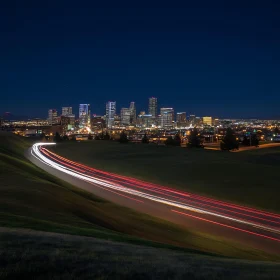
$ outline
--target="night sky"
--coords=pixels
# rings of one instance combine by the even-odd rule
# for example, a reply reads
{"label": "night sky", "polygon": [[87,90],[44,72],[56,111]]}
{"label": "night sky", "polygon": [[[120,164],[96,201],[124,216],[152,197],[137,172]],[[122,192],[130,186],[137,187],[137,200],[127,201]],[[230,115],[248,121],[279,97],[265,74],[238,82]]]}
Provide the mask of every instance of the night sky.
{"label": "night sky", "polygon": [[128,107],[131,100],[136,102],[137,111],[147,110],[148,98],[152,96],[158,97],[159,107],[166,106],[174,107],[175,111],[183,111],[200,116],[209,115],[216,117],[250,117],[269,118],[280,117],[280,5],[278,1],[117,1],[0,1],[0,25],[1,31],[0,54],[0,94],[0,115],[7,111],[17,115],[26,115],[30,117],[47,117],[48,108],[56,108],[60,112],[62,106],[73,106],[74,113],[78,113],[78,103],[91,103],[93,113],[104,114],[106,100],[117,101],[117,111],[122,107]]}

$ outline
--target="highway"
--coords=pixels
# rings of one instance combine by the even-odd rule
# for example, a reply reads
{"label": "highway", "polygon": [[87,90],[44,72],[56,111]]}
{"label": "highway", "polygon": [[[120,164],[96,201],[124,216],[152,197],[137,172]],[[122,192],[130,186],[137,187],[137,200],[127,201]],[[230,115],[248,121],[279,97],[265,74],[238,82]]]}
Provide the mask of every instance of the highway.
{"label": "highway", "polygon": [[56,176],[78,187],[88,191],[98,196],[116,203],[153,216],[158,217],[196,231],[218,236],[222,239],[230,239],[255,248],[274,254],[280,254],[280,214],[273,213],[243,206],[198,195],[146,182],[136,179],[115,174],[89,167],[62,157],[47,149],[47,145],[55,145],[55,143],[37,143],[30,148],[26,154],[27,158],[39,167]]}

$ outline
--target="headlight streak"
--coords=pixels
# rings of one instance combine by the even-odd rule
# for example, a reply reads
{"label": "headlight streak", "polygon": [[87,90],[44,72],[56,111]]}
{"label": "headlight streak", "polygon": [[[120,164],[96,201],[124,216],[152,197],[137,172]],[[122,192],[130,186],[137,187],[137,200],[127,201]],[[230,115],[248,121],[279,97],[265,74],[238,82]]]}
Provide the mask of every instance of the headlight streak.
{"label": "headlight streak", "polygon": [[[273,220],[265,218],[259,217],[262,216],[269,217],[273,219],[280,219],[279,215],[245,207],[227,203],[205,197],[203,197],[193,194],[188,194],[184,192],[180,191],[175,191],[169,188],[145,182],[132,178],[110,173],[92,168],[76,162],[71,161],[56,154],[44,148],[41,148],[42,152],[56,161],[59,159],[66,164],[65,162],[69,163],[73,166],[78,166],[87,171],[83,171],[83,173],[94,173],[94,177],[105,177],[108,181],[108,176],[110,177],[110,181],[117,182],[115,183],[125,184],[133,187],[137,185],[138,188],[142,188],[146,190],[151,191],[171,197],[177,198],[177,200],[190,202],[190,198],[191,199],[201,206],[204,206],[240,215],[264,221],[276,224],[280,224],[280,222]],[[252,213],[258,214],[259,216],[243,213],[246,211]],[[169,194],[172,193],[181,196],[176,196]],[[230,210],[229,208],[232,208],[236,210]]]}
{"label": "headlight streak", "polygon": [[[194,195],[190,196],[178,191],[172,191],[172,194],[176,193],[179,195],[183,194],[185,198],[180,197],[172,195],[168,192],[170,192],[169,188],[164,187],[156,185],[152,184],[127,177],[122,176],[115,174],[95,169],[62,157],[46,149],[41,147],[40,149],[43,154],[47,155],[47,157],[51,158],[55,161],[59,161],[64,163],[64,165],[70,166],[76,169],[77,165],[82,173],[88,173],[90,172],[94,174],[95,178],[104,178],[108,180],[108,176],[110,176],[110,182],[115,182],[119,185],[124,183],[132,188],[136,186],[139,188],[165,195],[166,196],[174,198],[181,202],[186,202],[190,203],[190,199],[196,196]],[[238,212],[235,210],[231,210],[227,208],[223,208],[212,204],[207,204],[200,201],[196,201],[196,205],[213,209],[218,209],[218,211],[224,211],[255,219],[267,222],[276,224],[280,224],[280,222],[274,221],[270,219],[264,218],[250,214],[247,214],[243,212]],[[203,200],[207,201],[207,197]],[[130,182],[133,180],[134,184]],[[107,178],[103,175],[106,174]],[[217,213],[217,211],[213,213]]]}
{"label": "headlight streak", "polygon": [[53,168],[72,176],[97,186],[99,186],[109,191],[115,190],[116,191],[129,194],[135,196],[140,197],[170,206],[202,214],[210,215],[225,219],[247,225],[264,230],[279,234],[280,232],[278,229],[260,224],[236,218],[231,217],[221,214],[214,212],[204,210],[190,206],[186,204],[181,203],[168,199],[129,188],[120,185],[109,181],[93,177],[75,170],[76,168],[69,165],[71,168],[65,166],[49,159],[40,151],[40,147],[46,145],[55,145],[55,143],[37,143],[32,146],[31,154],[43,163]]}

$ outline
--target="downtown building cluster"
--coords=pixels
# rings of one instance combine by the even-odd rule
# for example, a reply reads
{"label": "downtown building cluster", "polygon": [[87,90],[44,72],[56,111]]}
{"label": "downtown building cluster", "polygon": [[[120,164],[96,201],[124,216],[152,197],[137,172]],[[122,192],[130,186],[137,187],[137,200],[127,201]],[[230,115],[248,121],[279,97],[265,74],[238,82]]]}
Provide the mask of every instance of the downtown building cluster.
{"label": "downtown building cluster", "polygon": [[146,133],[149,135],[156,135],[161,138],[174,135],[177,133],[184,137],[188,136],[195,126],[198,130],[202,138],[205,137],[205,141],[212,141],[222,138],[227,128],[231,127],[240,138],[253,134],[258,133],[260,139],[270,141],[280,141],[280,135],[279,130],[280,124],[280,120],[240,119],[213,119],[210,117],[198,117],[194,115],[187,115],[186,112],[174,112],[173,108],[168,108],[164,107],[158,108],[158,100],[154,97],[150,97],[147,103],[147,112],[143,111],[137,111],[135,102],[130,102],[129,107],[121,108],[117,111],[117,103],[113,101],[106,102],[105,114],[98,116],[91,113],[91,108],[90,104],[80,104],[77,118],[73,113],[72,107],[62,107],[60,113],[55,109],[48,110],[48,115],[47,119],[38,118],[22,120],[16,119],[14,115],[7,114],[2,118],[0,118],[0,125],[2,130],[12,131],[26,137],[38,137],[42,134],[49,136],[57,134],[70,136],[77,135],[82,135],[86,137],[91,133],[95,135],[103,135],[107,130],[112,137],[117,137],[124,130],[128,131],[130,137],[135,137],[140,139]]}
{"label": "downtown building cluster", "polygon": [[140,128],[160,128],[168,130],[176,128],[184,128],[192,126],[208,125],[211,126],[218,120],[213,121],[211,117],[205,117],[201,118],[194,115],[187,116],[187,112],[179,112],[175,113],[174,109],[169,107],[164,107],[158,108],[158,101],[156,97],[151,97],[148,101],[148,111],[141,111],[137,114],[135,102],[131,102],[129,107],[120,109],[120,114],[118,115],[116,110],[117,106],[115,101],[110,101],[106,103],[106,116],[105,114],[106,127],[109,129],[120,127],[122,128],[130,126]]}
{"label": "downtown building cluster", "polygon": [[100,127],[108,129],[114,129],[131,127],[147,129],[158,128],[167,130],[205,125],[211,126],[216,124],[218,120],[212,120],[212,117],[197,117],[194,115],[187,116],[187,112],[178,112],[175,114],[174,109],[170,107],[164,107],[158,108],[158,100],[155,96],[148,99],[148,111],[141,111],[137,114],[136,106],[135,102],[130,102],[129,106],[120,109],[118,115],[117,110],[117,105],[116,101],[108,101],[106,104],[105,115],[101,116],[91,115],[91,111],[90,104],[79,104],[79,114],[77,120],[72,112],[72,107],[62,107],[61,115],[59,115],[56,109],[50,109],[48,112],[48,121],[50,125],[61,124],[67,125],[68,130],[73,129],[75,127],[92,129],[94,127]]}

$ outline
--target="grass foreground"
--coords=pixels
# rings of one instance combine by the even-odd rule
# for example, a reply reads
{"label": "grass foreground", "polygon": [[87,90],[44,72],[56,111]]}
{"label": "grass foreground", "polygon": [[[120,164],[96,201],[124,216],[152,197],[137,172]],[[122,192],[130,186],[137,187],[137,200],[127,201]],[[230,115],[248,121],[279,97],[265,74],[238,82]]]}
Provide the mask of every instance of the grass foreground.
{"label": "grass foreground", "polygon": [[[110,241],[127,243],[126,247],[130,252],[131,258],[126,263],[138,267],[141,256],[134,256],[134,244],[148,246],[153,250],[170,249],[165,251],[170,257],[177,252],[181,254],[191,254],[198,261],[202,256],[214,260],[218,257],[240,258],[254,260],[279,261],[279,256],[273,256],[257,250],[210,236],[190,231],[173,224],[114,204],[96,197],[89,193],[79,189],[46,173],[29,162],[23,157],[24,150],[31,144],[18,136],[7,133],[0,133],[0,226],[4,228],[14,228],[14,232],[0,233],[0,260],[1,266],[0,277],[8,277],[7,267],[11,269],[10,263],[17,261],[17,267],[21,267],[22,271],[26,271],[30,268],[21,265],[25,258],[31,261],[38,259],[34,269],[44,268],[46,259],[50,261],[49,265],[53,267],[56,254],[62,250],[58,257],[73,258],[73,262],[79,262],[79,256],[76,252],[78,244],[72,246],[67,243],[58,245],[53,238],[47,242],[49,248],[41,249],[36,240],[30,237],[26,238],[21,236],[22,228],[40,231],[61,233],[81,236],[84,241],[85,259],[94,261],[98,256],[93,257],[86,245],[86,236],[98,238],[106,244]],[[114,262],[122,265],[122,251],[116,251],[112,258]],[[151,261],[161,257],[161,251],[154,251],[156,255],[151,255]],[[232,259],[225,259],[225,263],[237,263]],[[30,259],[24,251],[29,249]],[[81,270],[85,263],[81,262]],[[222,262],[222,259],[217,258],[217,261]],[[6,264],[1,260],[8,260]],[[66,263],[64,269],[68,269]]]}
{"label": "grass foreground", "polygon": [[0,228],[0,279],[82,279],[187,279],[279,279],[280,271],[280,264],[236,260],[220,258],[215,258],[169,250],[102,240],[88,237],[24,230],[6,229]]}
{"label": "grass foreground", "polygon": [[279,185],[280,177],[279,169],[280,161],[280,147],[255,150],[236,153],[198,149],[188,149],[179,147],[159,146],[152,144],[121,144],[111,141],[96,141],[74,142],[70,141],[57,144],[53,150],[57,153],[67,158],[104,170],[180,189],[229,201],[280,213],[280,205],[279,201],[280,191]]}

